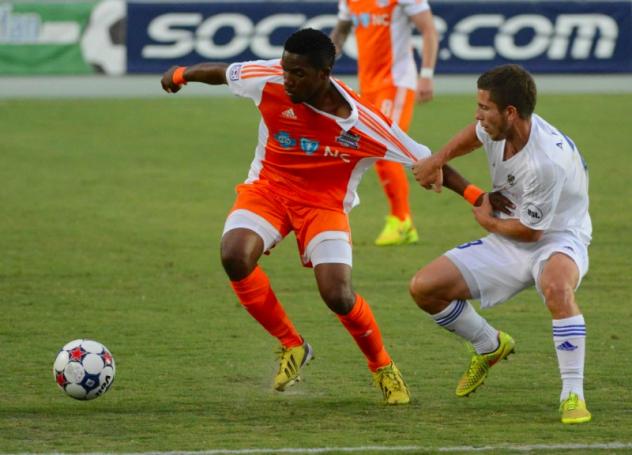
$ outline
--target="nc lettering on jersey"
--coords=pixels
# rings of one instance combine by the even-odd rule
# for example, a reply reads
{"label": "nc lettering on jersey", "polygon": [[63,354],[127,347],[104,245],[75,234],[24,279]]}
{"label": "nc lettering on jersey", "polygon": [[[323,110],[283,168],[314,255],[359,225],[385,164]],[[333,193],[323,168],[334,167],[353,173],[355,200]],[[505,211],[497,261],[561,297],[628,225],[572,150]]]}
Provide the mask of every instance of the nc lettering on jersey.
{"label": "nc lettering on jersey", "polygon": [[354,26],[355,27],[384,26],[390,26],[389,14],[361,13],[359,14],[352,14],[351,19]]}
{"label": "nc lettering on jersey", "polygon": [[[512,62],[524,64],[533,72],[565,73],[586,72],[632,73],[632,10],[626,1],[605,0],[598,2],[537,1],[519,0],[503,3],[455,1],[433,3],[435,24],[440,36],[438,71],[448,73],[470,73],[484,71],[497,64]],[[292,31],[306,27],[322,28],[327,34],[336,23],[335,2],[324,1],[302,2],[299,13],[292,2],[179,2],[167,3],[129,2],[127,6],[127,72],[132,73],[161,72],[171,64],[189,65],[204,60],[227,62],[278,58],[283,50],[283,42]],[[356,72],[357,47],[351,38],[343,48],[343,56],[336,63],[336,74],[351,74]],[[367,12],[352,16],[356,27],[389,25],[387,16],[379,12]],[[413,40],[413,46],[421,50],[421,38],[417,33]]]}
{"label": "nc lettering on jersey", "polygon": [[346,163],[350,163],[350,155],[346,153],[342,153],[336,149],[333,149],[328,146],[325,147],[324,155],[325,157],[329,157],[341,159],[342,161]]}

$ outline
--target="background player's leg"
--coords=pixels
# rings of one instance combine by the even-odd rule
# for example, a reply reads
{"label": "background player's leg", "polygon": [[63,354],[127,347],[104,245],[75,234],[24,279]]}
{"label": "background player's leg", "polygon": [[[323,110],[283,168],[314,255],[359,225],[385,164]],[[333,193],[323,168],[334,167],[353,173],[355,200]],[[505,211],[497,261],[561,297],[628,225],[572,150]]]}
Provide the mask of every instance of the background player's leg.
{"label": "background player's leg", "polygon": [[[409,199],[409,185],[406,172],[402,164],[385,161],[378,161],[375,166],[377,174],[389,204],[389,214],[386,219],[386,224],[374,244],[380,246],[385,246],[414,243],[418,242],[418,233],[412,221]],[[382,113],[394,121],[403,131],[407,131],[411,121],[414,107],[414,90],[398,87],[391,87],[376,94],[373,101],[376,106],[380,106]]]}

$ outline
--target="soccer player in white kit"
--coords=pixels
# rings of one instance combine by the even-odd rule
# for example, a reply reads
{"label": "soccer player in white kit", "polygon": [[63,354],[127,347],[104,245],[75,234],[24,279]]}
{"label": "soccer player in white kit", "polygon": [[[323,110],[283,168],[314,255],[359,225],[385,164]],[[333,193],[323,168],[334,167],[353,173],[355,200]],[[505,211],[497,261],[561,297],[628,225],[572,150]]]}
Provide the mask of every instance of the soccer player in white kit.
{"label": "soccer player in white kit", "polygon": [[588,422],[592,419],[584,400],[583,385],[586,329],[584,319],[575,300],[575,292],[588,268],[588,246],[591,240],[592,225],[588,210],[588,178],[586,165],[573,141],[533,112],[536,104],[536,88],[532,76],[519,65],[502,65],[482,74],[478,80],[476,123],[469,125],[450,140],[439,152],[415,164],[413,171],[421,186],[439,191],[442,184],[441,167],[454,158],[470,153],[482,145],[487,154],[494,191],[499,191],[512,202],[504,212],[492,210],[487,193],[481,205],[473,208],[475,220],[491,234],[481,239],[465,243],[449,251],[418,271],[411,281],[410,292],[419,307],[430,314],[439,325],[469,341],[475,350],[469,367],[457,385],[456,396],[467,396],[476,390],[486,378],[490,367],[513,352],[515,343],[511,336],[494,328],[474,310],[468,299],[480,299],[481,308],[487,308],[506,301],[522,290],[534,285],[552,314],[552,334],[562,380],[560,412],[562,423],[573,424]]}

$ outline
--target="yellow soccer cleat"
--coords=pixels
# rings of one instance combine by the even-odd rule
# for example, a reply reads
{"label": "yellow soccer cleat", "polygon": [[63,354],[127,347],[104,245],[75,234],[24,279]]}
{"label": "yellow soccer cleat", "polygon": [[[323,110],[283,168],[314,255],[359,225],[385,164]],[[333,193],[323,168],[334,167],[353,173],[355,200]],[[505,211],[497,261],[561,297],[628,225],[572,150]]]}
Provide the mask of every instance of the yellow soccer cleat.
{"label": "yellow soccer cleat", "polygon": [[571,393],[566,400],[562,401],[560,405],[561,421],[564,424],[576,424],[590,422],[592,417],[591,413],[587,410],[586,405],[584,400],[580,400],[577,394]]}
{"label": "yellow soccer cleat", "polygon": [[375,241],[375,245],[380,246],[389,246],[418,243],[419,239],[419,235],[409,215],[403,221],[392,215],[388,215],[386,218],[386,223],[382,231]]}
{"label": "yellow soccer cleat", "polygon": [[474,392],[483,383],[487,376],[490,368],[500,360],[505,359],[512,353],[514,353],[515,342],[511,336],[503,332],[498,333],[499,346],[495,351],[485,354],[480,354],[474,353],[468,369],[461,378],[457,384],[456,393],[457,397],[464,397]]}
{"label": "yellow soccer cleat", "polygon": [[302,345],[289,348],[281,347],[279,354],[279,369],[274,379],[274,389],[278,391],[283,391],[297,382],[301,380],[300,372],[301,368],[309,363],[314,356],[312,347],[306,341]]}
{"label": "yellow soccer cleat", "polygon": [[410,393],[407,386],[395,364],[392,361],[390,364],[377,370],[373,374],[372,372],[374,383],[381,389],[385,404],[391,405],[406,404],[410,403]]}

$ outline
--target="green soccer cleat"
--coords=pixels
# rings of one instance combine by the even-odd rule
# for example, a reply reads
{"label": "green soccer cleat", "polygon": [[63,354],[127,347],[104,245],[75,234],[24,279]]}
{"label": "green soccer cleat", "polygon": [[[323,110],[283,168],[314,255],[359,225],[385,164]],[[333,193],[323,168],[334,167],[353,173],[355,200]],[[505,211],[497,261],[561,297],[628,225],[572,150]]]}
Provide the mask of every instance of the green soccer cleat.
{"label": "green soccer cleat", "polygon": [[408,404],[410,401],[410,393],[407,386],[395,364],[392,361],[390,364],[376,370],[376,372],[372,373],[374,382],[381,390],[382,392],[385,404],[390,405]]}
{"label": "green soccer cleat", "polygon": [[591,413],[587,410],[586,405],[584,400],[580,400],[577,394],[571,393],[566,400],[561,402],[559,410],[561,414],[561,422],[564,424],[576,424],[590,422],[592,417]]}
{"label": "green soccer cleat", "polygon": [[375,245],[380,246],[389,246],[418,243],[419,239],[419,235],[409,215],[403,221],[392,215],[388,215],[386,218],[386,223],[381,233],[375,241]]}
{"label": "green soccer cleat", "polygon": [[500,360],[505,359],[514,352],[515,342],[511,336],[503,332],[498,332],[499,347],[494,351],[486,354],[479,354],[475,353],[472,357],[468,370],[464,374],[459,381],[456,390],[457,397],[464,397],[469,395],[475,391],[483,383],[487,376],[490,368]]}
{"label": "green soccer cleat", "polygon": [[300,369],[307,364],[314,358],[312,346],[305,342],[302,345],[289,348],[281,347],[279,354],[279,369],[274,379],[274,389],[278,391],[283,391],[297,382],[301,381]]}

